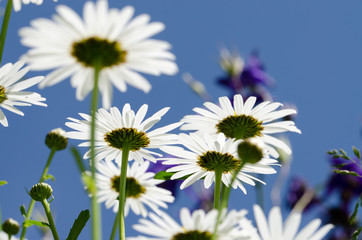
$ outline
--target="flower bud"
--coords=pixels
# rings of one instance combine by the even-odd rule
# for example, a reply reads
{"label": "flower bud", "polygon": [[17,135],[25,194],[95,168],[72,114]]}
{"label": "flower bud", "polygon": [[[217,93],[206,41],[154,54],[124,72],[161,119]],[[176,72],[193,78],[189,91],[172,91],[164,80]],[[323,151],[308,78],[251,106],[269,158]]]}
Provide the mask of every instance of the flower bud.
{"label": "flower bud", "polygon": [[244,162],[253,164],[258,162],[262,159],[263,155],[263,150],[258,146],[259,145],[248,140],[241,142],[238,146],[238,154],[240,159]]}
{"label": "flower bud", "polygon": [[51,149],[58,151],[65,149],[67,146],[67,138],[64,136],[65,132],[65,131],[60,128],[56,128],[58,129],[54,129],[48,133],[45,140],[45,144]]}
{"label": "flower bud", "polygon": [[36,201],[43,201],[45,198],[45,200],[51,197],[53,191],[50,185],[46,183],[42,182],[35,185],[31,188],[30,193],[31,198]]}
{"label": "flower bud", "polygon": [[2,230],[10,236],[15,235],[19,232],[20,228],[20,227],[19,223],[15,220],[11,218],[10,218],[3,222],[2,226]]}

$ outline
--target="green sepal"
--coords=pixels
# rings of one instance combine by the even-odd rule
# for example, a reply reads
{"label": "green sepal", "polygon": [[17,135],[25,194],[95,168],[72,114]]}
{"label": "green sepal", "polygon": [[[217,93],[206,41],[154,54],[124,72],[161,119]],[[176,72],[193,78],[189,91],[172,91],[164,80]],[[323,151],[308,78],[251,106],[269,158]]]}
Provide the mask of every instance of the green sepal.
{"label": "green sepal", "polygon": [[3,185],[8,184],[8,182],[4,180],[0,180],[0,186]]}
{"label": "green sepal", "polygon": [[361,177],[359,174],[353,171],[343,170],[333,170],[333,172],[343,175],[349,175],[354,176]]}
{"label": "green sepal", "polygon": [[81,211],[78,217],[74,222],[72,228],[71,227],[68,237],[65,239],[68,240],[76,240],[86,224],[90,217],[90,214],[88,209],[86,210]]}
{"label": "green sepal", "polygon": [[50,200],[47,202],[50,203],[54,200],[54,196],[52,195]]}
{"label": "green sepal", "polygon": [[27,227],[27,228],[33,225],[35,225],[41,227],[50,227],[48,223],[37,221],[29,219],[27,220],[25,220],[23,224],[23,227]]}
{"label": "green sepal", "polygon": [[361,154],[359,150],[353,146],[352,149],[353,147],[353,151],[356,157],[360,160],[361,160]]}
{"label": "green sepal", "polygon": [[52,179],[50,180],[55,181],[55,177],[54,176],[50,174],[46,174],[43,178],[42,180],[45,181],[49,179]]}
{"label": "green sepal", "polygon": [[359,227],[352,235],[352,240],[357,240],[360,233],[361,233],[362,229],[362,227]]}
{"label": "green sepal", "polygon": [[170,180],[171,178],[175,173],[163,171],[161,171],[157,173],[156,174],[154,177],[154,179],[163,180]]}
{"label": "green sepal", "polygon": [[20,207],[20,211],[23,217],[26,218],[26,214],[27,216],[26,211],[26,210],[24,205],[21,205]]}

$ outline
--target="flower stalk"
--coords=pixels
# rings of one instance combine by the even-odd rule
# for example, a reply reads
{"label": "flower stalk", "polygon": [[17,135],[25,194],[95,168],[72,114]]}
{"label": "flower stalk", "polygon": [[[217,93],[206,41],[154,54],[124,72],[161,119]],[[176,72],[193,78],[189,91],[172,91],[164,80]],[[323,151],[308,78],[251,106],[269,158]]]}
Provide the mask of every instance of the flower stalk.
{"label": "flower stalk", "polygon": [[119,198],[119,208],[118,212],[119,218],[119,239],[121,240],[125,240],[125,229],[124,214],[124,210],[126,198],[126,187],[127,169],[128,163],[129,149],[130,149],[126,141],[122,148],[122,156],[121,171],[120,175]]}
{"label": "flower stalk", "polygon": [[[40,180],[39,178],[39,183],[44,181],[46,176],[48,172],[48,170],[53,158],[56,151],[55,149],[51,149],[51,151],[48,158],[45,166],[41,175]],[[29,220],[32,214],[33,208],[34,210],[35,201],[36,200],[32,199],[27,210],[26,215],[25,221]],[[26,232],[28,227],[23,225],[20,238],[21,240],[25,239]]]}
{"label": "flower stalk", "polygon": [[91,202],[92,208],[92,232],[93,240],[97,240],[101,239],[101,218],[100,207],[97,201],[97,188],[95,184],[96,173],[95,162],[95,135],[96,119],[96,115],[98,99],[98,87],[99,77],[101,69],[101,64],[94,64],[94,84],[92,96],[91,109],[91,150],[90,148],[91,156],[91,165],[92,193],[92,197]]}
{"label": "flower stalk", "polygon": [[59,238],[54,222],[50,209],[49,203],[48,203],[47,199],[43,199],[41,202],[43,206],[48,220],[49,226],[51,230],[52,234],[54,238],[54,240],[59,240]]}

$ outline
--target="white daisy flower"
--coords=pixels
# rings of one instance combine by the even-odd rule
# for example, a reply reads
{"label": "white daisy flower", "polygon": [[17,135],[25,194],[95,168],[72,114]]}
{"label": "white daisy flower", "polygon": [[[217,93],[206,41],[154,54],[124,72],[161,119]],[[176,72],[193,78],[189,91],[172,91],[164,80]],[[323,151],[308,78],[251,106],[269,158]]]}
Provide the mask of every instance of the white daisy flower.
{"label": "white daisy flower", "polygon": [[[150,220],[144,219],[140,219],[139,224],[133,225],[134,229],[143,234],[146,234],[153,237],[147,237],[141,236],[126,238],[129,240],[179,240],[188,239],[211,240],[214,232],[217,219],[218,211],[214,209],[207,213],[202,210],[196,210],[191,214],[187,208],[182,208],[180,211],[180,216],[181,226],[163,211],[159,217],[152,213],[149,214]],[[219,222],[216,240],[227,240],[246,239],[248,238],[234,236],[238,221],[246,216],[247,211],[245,210],[237,211],[233,210],[228,213],[224,212],[221,217],[221,222]]]}
{"label": "white daisy flower", "polygon": [[103,96],[103,107],[107,109],[111,106],[112,94],[112,84],[122,92],[126,92],[126,83],[147,92],[151,89],[151,85],[139,72],[157,76],[161,74],[174,75],[179,70],[174,62],[175,56],[168,51],[172,46],[166,41],[148,39],[166,28],[162,22],[150,22],[150,15],[143,14],[131,19],[135,11],[133,7],[127,6],[121,10],[108,8],[108,1],[100,0],[95,3],[89,1],[85,3],[83,11],[83,19],[75,12],[67,6],[56,6],[57,14],[53,16],[53,20],[43,19],[37,19],[31,22],[31,27],[22,28],[19,32],[22,44],[31,48],[24,57],[34,70],[55,70],[48,74],[39,87],[51,86],[71,76],[71,84],[76,90],[76,98],[82,101],[93,88],[94,82],[94,67],[100,65],[101,69],[98,87]]}
{"label": "white daisy flower", "polygon": [[[204,178],[204,184],[205,188],[209,188],[215,180],[215,173],[216,169],[222,170],[222,181],[226,186],[230,185],[234,171],[239,168],[241,161],[238,157],[237,152],[238,144],[243,140],[234,141],[234,139],[226,139],[223,134],[213,135],[205,134],[201,136],[196,133],[190,133],[189,135],[180,133],[179,138],[180,143],[190,150],[175,146],[169,146],[161,147],[161,150],[176,157],[172,158],[166,158],[158,160],[167,160],[162,163],[168,165],[178,165],[168,169],[167,172],[176,172],[170,179],[177,179],[187,177],[180,187],[182,189],[187,187],[195,182],[196,180]],[[273,174],[277,172],[270,165],[276,165],[277,160],[269,158],[266,152],[259,162],[252,164],[246,163],[237,175],[235,180],[232,185],[233,188],[239,188],[246,194],[246,190],[242,182],[255,186],[254,180],[265,183],[247,173],[266,174]]]}
{"label": "white daisy flower", "polygon": [[320,228],[321,223],[321,219],[315,219],[297,233],[299,228],[302,216],[301,212],[292,212],[288,217],[284,224],[283,223],[280,207],[276,206],[270,209],[268,221],[265,216],[262,209],[258,205],[254,205],[254,214],[259,234],[251,240],[320,240],[333,228],[333,224],[327,224]]}
{"label": "white daisy flower", "polygon": [[[153,148],[158,149],[163,146],[177,143],[178,135],[167,133],[183,124],[179,122],[149,131],[161,118],[169,109],[168,107],[162,109],[150,117],[144,120],[148,108],[147,104],[142,105],[135,115],[129,104],[125,104],[121,113],[118,108],[112,107],[109,112],[104,109],[99,109],[96,115],[95,142],[96,159],[100,160],[104,158],[107,162],[115,159],[118,163],[122,163],[122,152],[123,144],[128,144],[130,149],[129,156],[129,160],[133,159],[141,163],[146,159],[155,163],[156,159],[153,155],[161,158],[161,154],[148,150]],[[90,134],[91,116],[82,113],[78,114],[85,120],[80,120],[72,118],[67,118],[71,121],[65,124],[76,131],[67,132],[65,136],[72,139],[86,140],[87,142],[82,143],[78,146],[90,147]],[[90,150],[84,156],[85,159],[90,157]]]}
{"label": "white daisy flower", "polygon": [[[157,180],[153,178],[156,173],[148,172],[149,162],[145,162],[141,164],[134,162],[131,167],[128,166],[126,182],[126,193],[125,216],[127,216],[130,208],[137,215],[147,216],[148,212],[145,205],[149,207],[158,214],[160,213],[159,207],[167,208],[167,203],[171,203],[175,200],[171,192],[165,189],[155,186],[163,182],[162,180]],[[111,208],[117,214],[119,205],[118,199],[119,195],[120,173],[120,166],[112,161],[104,161],[96,163],[97,174],[96,172],[96,184],[98,188],[97,196],[98,198],[98,202],[105,202],[106,209]]]}
{"label": "white daisy flower", "polygon": [[256,101],[256,97],[249,97],[244,103],[241,94],[234,95],[233,107],[228,97],[220,97],[219,102],[220,106],[210,102],[205,102],[204,106],[208,109],[196,108],[192,110],[201,115],[186,115],[181,121],[186,123],[180,128],[183,130],[197,130],[211,134],[218,133],[224,133],[226,137],[239,139],[258,138],[268,145],[283,149],[286,153],[291,154],[291,149],[282,141],[274,137],[270,136],[270,134],[290,131],[300,133],[300,130],[295,126],[293,121],[274,121],[280,118],[296,113],[295,109],[289,109],[275,110],[283,104],[275,102],[266,101],[254,106]]}
{"label": "white daisy flower", "polygon": [[[17,12],[21,10],[22,3],[25,4],[34,3],[32,4],[41,5],[43,2],[43,0],[12,0],[13,2],[14,11]],[[58,0],[52,0],[56,2]]]}
{"label": "white daisy flower", "polygon": [[[1,107],[22,116],[25,114],[18,109],[14,106],[31,106],[32,104],[42,106],[47,106],[43,101],[47,100],[39,94],[33,92],[21,91],[32,86],[40,82],[45,77],[39,76],[30,78],[25,80],[19,81],[21,79],[27,74],[31,67],[27,67],[21,68],[25,65],[23,61],[19,61],[14,64],[10,63],[6,64],[0,68],[0,107]],[[4,126],[8,127],[8,122],[6,117],[0,108],[0,123]]]}
{"label": "white daisy flower", "polygon": [[[0,231],[0,240],[9,240],[9,239],[8,234],[4,233],[6,232]],[[14,236],[11,236],[11,239],[10,240],[18,240],[20,239]]]}

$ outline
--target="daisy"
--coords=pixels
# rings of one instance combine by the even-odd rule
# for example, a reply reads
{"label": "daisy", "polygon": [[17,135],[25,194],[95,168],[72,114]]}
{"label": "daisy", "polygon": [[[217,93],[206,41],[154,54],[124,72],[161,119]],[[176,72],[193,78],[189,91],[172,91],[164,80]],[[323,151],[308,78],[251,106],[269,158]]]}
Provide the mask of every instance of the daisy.
{"label": "daisy", "polygon": [[[190,133],[189,135],[180,133],[179,138],[180,143],[190,150],[175,146],[169,146],[161,147],[161,150],[176,157],[172,158],[165,158],[159,160],[167,160],[162,163],[168,165],[177,165],[168,169],[167,172],[175,172],[171,179],[187,178],[180,186],[181,189],[185,188],[194,183],[196,180],[204,178],[204,184],[205,188],[209,188],[215,180],[216,170],[221,170],[222,174],[221,180],[226,186],[230,186],[231,180],[235,170],[239,168],[241,161],[238,157],[237,152],[237,147],[242,140],[236,141],[233,139],[226,139],[223,134],[213,135],[206,134],[201,136],[196,133]],[[277,161],[268,157],[269,156],[265,153],[260,161],[254,164],[246,163],[238,173],[235,180],[232,185],[233,188],[239,188],[246,194],[246,190],[242,182],[255,186],[254,180],[265,183],[247,173],[266,174],[272,174],[277,172],[269,165],[275,165]]]}
{"label": "daisy", "polygon": [[[0,231],[0,240],[9,240],[9,239],[8,234],[4,233],[6,232]],[[11,236],[11,239],[10,240],[18,240],[20,239],[14,236]]]}
{"label": "daisy", "polygon": [[286,153],[291,154],[290,148],[282,141],[274,137],[270,136],[270,134],[290,131],[300,133],[300,130],[295,126],[293,121],[274,121],[297,112],[293,109],[289,109],[275,110],[283,104],[277,102],[271,103],[270,101],[266,101],[254,106],[256,101],[256,97],[249,97],[244,103],[241,94],[234,95],[233,107],[228,97],[220,97],[219,102],[220,106],[210,102],[205,102],[204,105],[207,109],[197,108],[192,109],[200,115],[186,115],[181,121],[186,123],[180,128],[183,130],[197,130],[211,134],[220,133],[224,133],[226,137],[239,139],[258,138],[268,145],[283,149]]}
{"label": "daisy", "polygon": [[[177,143],[178,136],[175,134],[166,133],[180,126],[182,123],[175,123],[149,131],[156,123],[160,121],[162,117],[170,108],[163,108],[150,117],[144,120],[148,108],[147,104],[142,105],[136,114],[131,108],[129,104],[125,104],[121,113],[118,108],[112,107],[109,112],[104,109],[99,109],[96,114],[95,142],[96,158],[98,161],[104,158],[107,162],[115,159],[120,164],[122,160],[122,152],[123,144],[127,144],[129,149],[129,160],[133,159],[141,163],[146,159],[155,163],[156,159],[153,155],[160,157],[160,154],[147,149],[159,148],[166,145]],[[91,116],[81,113],[79,115],[85,120],[80,120],[72,118],[67,118],[72,122],[67,122],[65,125],[75,130],[66,133],[65,136],[72,139],[87,140],[78,146],[90,147],[90,134]],[[90,157],[90,150],[84,156],[85,159]]]}
{"label": "daisy", "polygon": [[254,213],[259,234],[251,240],[320,240],[333,228],[333,224],[327,224],[320,228],[321,223],[321,219],[315,219],[312,221],[300,231],[297,233],[301,220],[301,213],[297,211],[290,214],[284,224],[283,223],[280,207],[276,206],[271,209],[269,213],[269,217],[268,222],[262,210],[259,205],[254,205]]}
{"label": "daisy", "polygon": [[[47,105],[42,102],[47,100],[37,93],[24,91],[21,91],[32,86],[42,81],[44,77],[40,76],[30,78],[25,80],[19,81],[21,79],[27,74],[31,67],[27,67],[21,68],[25,65],[23,61],[19,61],[14,64],[10,63],[6,64],[0,68],[0,107],[1,107],[22,116],[25,114],[14,106],[31,106],[32,104],[46,107]],[[8,127],[8,123],[7,119],[2,110],[0,108],[0,122],[3,126]]]}
{"label": "daisy", "polygon": [[150,22],[150,15],[143,14],[131,19],[135,11],[133,7],[127,6],[121,10],[108,8],[108,1],[100,0],[95,3],[86,1],[83,11],[83,19],[75,12],[67,6],[60,6],[56,7],[57,14],[53,16],[53,20],[43,19],[37,19],[31,22],[31,27],[22,28],[19,32],[22,44],[31,48],[24,57],[34,70],[55,70],[48,74],[39,87],[51,86],[71,76],[71,85],[76,89],[76,98],[82,101],[93,88],[94,67],[100,68],[99,89],[103,96],[103,107],[107,109],[111,106],[112,92],[112,84],[122,92],[126,92],[126,83],[147,92],[151,89],[151,85],[139,72],[159,76],[160,74],[175,75],[178,70],[177,66],[173,61],[176,57],[168,51],[172,46],[166,41],[148,39],[166,28],[162,22]]}
{"label": "daisy", "polygon": [[[21,7],[22,3],[26,4],[33,3],[37,5],[41,5],[43,2],[43,0],[12,0],[13,2],[14,11],[17,12],[21,10]],[[58,0],[54,0],[52,1],[56,1]]]}
{"label": "daisy", "polygon": [[[157,180],[153,178],[156,173],[148,172],[149,162],[145,162],[141,164],[134,162],[131,167],[128,166],[126,182],[126,193],[125,216],[127,216],[130,208],[137,215],[141,215],[145,218],[148,213],[145,204],[158,214],[160,214],[159,207],[168,208],[166,203],[171,203],[175,200],[171,192],[165,189],[155,186],[163,182],[162,180]],[[119,192],[120,170],[120,166],[112,161],[104,161],[96,163],[96,169],[100,172],[96,174],[96,184],[98,188],[97,196],[99,202],[105,202],[106,209],[111,208],[117,214],[119,205],[118,200]]]}
{"label": "daisy", "polygon": [[[196,210],[191,214],[187,208],[182,208],[180,211],[181,226],[163,211],[159,217],[152,213],[149,214],[150,220],[145,219],[141,219],[138,224],[134,225],[133,228],[139,232],[153,237],[138,236],[136,237],[126,238],[129,240],[177,240],[186,239],[195,240],[193,239],[202,240],[211,240],[214,232],[217,219],[218,211],[214,209],[206,213],[202,210]],[[221,221],[218,227],[216,240],[249,239],[247,238],[233,236],[237,227],[237,222],[244,218],[247,212],[246,210],[237,211],[233,210],[228,213],[222,214]]]}

